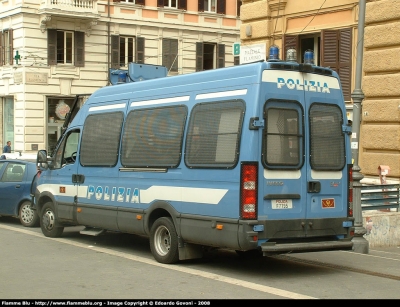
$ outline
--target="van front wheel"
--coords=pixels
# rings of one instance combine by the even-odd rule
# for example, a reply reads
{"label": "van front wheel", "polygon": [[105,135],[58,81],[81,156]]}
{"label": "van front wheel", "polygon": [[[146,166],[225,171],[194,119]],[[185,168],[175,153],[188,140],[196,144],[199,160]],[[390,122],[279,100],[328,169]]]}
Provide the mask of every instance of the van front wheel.
{"label": "van front wheel", "polygon": [[58,225],[56,218],[53,202],[47,202],[43,207],[41,213],[40,223],[41,229],[43,233],[46,237],[51,237],[53,238],[60,237],[63,232],[64,228],[64,227]]}
{"label": "van front wheel", "polygon": [[151,228],[150,233],[150,248],[154,258],[159,262],[166,264],[170,264],[178,262],[179,258],[178,243],[178,238],[176,230],[171,218],[166,217],[162,217],[157,219]]}

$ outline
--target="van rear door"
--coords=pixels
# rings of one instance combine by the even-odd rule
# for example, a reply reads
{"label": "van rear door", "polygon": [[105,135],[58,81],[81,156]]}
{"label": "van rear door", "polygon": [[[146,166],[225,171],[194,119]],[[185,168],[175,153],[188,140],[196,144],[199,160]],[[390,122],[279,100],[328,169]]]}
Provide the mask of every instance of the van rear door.
{"label": "van rear door", "polygon": [[335,226],[325,222],[321,218],[347,217],[346,196],[347,179],[345,157],[345,140],[342,131],[343,111],[339,105],[343,102],[337,78],[291,71],[283,71],[265,70],[262,77],[265,102],[263,109],[264,119],[264,129],[262,135],[262,153],[259,184],[259,199],[258,220],[268,220],[270,227],[264,231],[268,238],[281,238],[334,235],[343,232],[342,222],[334,221]]}

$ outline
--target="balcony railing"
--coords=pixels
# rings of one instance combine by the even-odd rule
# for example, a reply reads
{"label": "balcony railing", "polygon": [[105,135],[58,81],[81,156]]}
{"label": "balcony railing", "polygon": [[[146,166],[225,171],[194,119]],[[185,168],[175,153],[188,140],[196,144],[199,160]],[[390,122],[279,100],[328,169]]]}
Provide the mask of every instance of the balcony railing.
{"label": "balcony railing", "polygon": [[100,15],[97,8],[97,0],[42,0],[40,5],[39,14],[41,14],[40,23],[40,28],[42,32],[44,32],[52,20],[56,20],[58,18],[63,18],[67,17],[71,19],[79,20],[79,21],[87,24],[86,31],[87,35],[91,35],[90,34],[92,27],[96,25]]}
{"label": "balcony railing", "polygon": [[98,14],[97,7],[97,0],[42,0],[41,5],[41,11],[55,10],[60,11],[80,13],[87,13]]}

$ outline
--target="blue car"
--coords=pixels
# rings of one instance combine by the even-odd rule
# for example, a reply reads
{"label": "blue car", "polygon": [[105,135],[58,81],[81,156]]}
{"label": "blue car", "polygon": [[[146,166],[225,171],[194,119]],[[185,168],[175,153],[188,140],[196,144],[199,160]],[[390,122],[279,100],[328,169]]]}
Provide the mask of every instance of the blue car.
{"label": "blue car", "polygon": [[36,211],[32,209],[31,202],[31,184],[37,173],[36,162],[13,159],[0,159],[0,216],[11,216],[19,218],[22,225],[28,227],[35,227],[39,225],[39,217]]}

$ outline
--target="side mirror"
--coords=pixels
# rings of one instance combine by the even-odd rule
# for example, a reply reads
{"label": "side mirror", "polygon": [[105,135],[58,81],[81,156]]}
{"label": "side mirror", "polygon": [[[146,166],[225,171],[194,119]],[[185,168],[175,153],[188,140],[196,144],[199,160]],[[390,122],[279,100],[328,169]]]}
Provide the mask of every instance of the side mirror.
{"label": "side mirror", "polygon": [[48,167],[47,150],[39,150],[37,154],[37,167],[38,165],[39,169],[44,170],[48,168]]}

